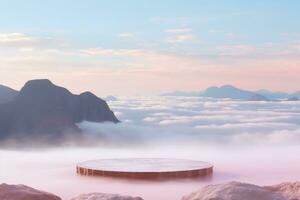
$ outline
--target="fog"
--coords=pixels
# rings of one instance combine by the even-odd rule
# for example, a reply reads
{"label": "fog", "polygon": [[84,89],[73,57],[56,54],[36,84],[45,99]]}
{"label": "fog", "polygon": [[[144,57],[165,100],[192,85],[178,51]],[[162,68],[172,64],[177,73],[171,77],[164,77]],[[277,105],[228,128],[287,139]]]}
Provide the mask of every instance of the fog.
{"label": "fog", "polygon": [[[59,195],[65,200],[80,194],[88,192],[106,192],[141,196],[146,200],[162,200],[171,199],[178,200],[183,196],[205,185],[229,181],[240,181],[263,185],[269,185],[287,181],[293,181],[300,180],[299,170],[300,166],[299,154],[300,150],[300,102],[247,102],[194,98],[156,97],[119,97],[117,101],[109,102],[110,106],[116,113],[122,123],[117,124],[105,123],[101,124],[85,122],[78,124],[83,131],[87,141],[93,141],[93,143],[86,142],[79,146],[66,142],[64,147],[53,148],[33,148],[29,150],[10,150],[4,149],[0,150],[0,181],[12,184],[24,184]],[[212,163],[215,167],[213,176],[205,179],[152,181],[140,181],[94,177],[77,176],[75,167],[78,162],[89,160],[105,158],[133,158],[135,157],[148,157],[181,158],[206,161]]]}
{"label": "fog", "polygon": [[[25,152],[15,151],[0,151],[1,156],[0,177],[1,182],[16,184],[22,183],[36,188],[54,193],[60,196],[64,199],[68,199],[82,193],[93,192],[101,192],[127,194],[140,196],[147,200],[151,200],[180,199],[180,197],[208,184],[230,181],[243,181],[263,185],[269,185],[287,181],[295,181],[300,179],[299,169],[300,165],[299,158],[299,152],[300,148],[296,147],[274,148],[237,149],[231,148],[204,148],[193,146],[166,146],[165,147],[145,148],[126,148],[122,149],[112,148],[85,148],[55,149],[43,151],[29,151]],[[127,158],[129,157],[153,157],[184,158],[208,161],[215,165],[213,177],[205,179],[152,181],[139,181],[103,178],[99,177],[88,177],[77,175],[75,167],[76,163],[81,161],[105,158]]]}

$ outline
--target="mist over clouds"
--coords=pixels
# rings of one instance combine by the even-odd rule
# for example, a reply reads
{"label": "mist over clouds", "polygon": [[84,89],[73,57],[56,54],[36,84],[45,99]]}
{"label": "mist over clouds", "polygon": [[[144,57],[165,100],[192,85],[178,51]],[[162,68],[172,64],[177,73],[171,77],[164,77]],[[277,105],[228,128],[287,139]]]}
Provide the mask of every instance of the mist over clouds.
{"label": "mist over clouds", "polygon": [[300,140],[300,102],[277,101],[271,102],[257,102],[222,100],[188,97],[124,97],[114,101],[109,102],[111,107],[122,122],[118,124],[105,123],[101,124],[97,123],[85,122],[78,124],[85,134],[96,137],[107,145],[116,143],[119,144],[159,144],[163,143],[170,144],[233,145],[243,146],[248,145],[298,145]]}

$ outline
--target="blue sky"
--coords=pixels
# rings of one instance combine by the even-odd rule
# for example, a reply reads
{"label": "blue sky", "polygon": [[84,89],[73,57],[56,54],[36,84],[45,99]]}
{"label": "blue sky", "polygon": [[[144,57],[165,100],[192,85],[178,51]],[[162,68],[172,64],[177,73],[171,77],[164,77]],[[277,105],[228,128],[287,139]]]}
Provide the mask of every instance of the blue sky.
{"label": "blue sky", "polygon": [[[63,77],[68,71],[73,71],[85,73],[92,70],[93,75],[97,72],[101,80],[103,70],[113,78],[116,85],[112,93],[118,93],[115,73],[122,73],[108,70],[118,68],[137,73],[150,73],[155,75],[144,79],[147,86],[145,90],[152,92],[180,89],[185,90],[196,90],[212,84],[218,85],[230,82],[250,88],[263,87],[266,80],[257,76],[259,69],[264,64],[263,72],[267,72],[273,68],[276,73],[281,73],[286,69],[295,73],[299,67],[295,67],[300,49],[300,28],[298,20],[300,16],[300,2],[295,0],[280,0],[276,1],[266,0],[258,1],[208,0],[162,1],[154,0],[150,1],[142,0],[107,1],[95,0],[79,1],[63,0],[42,1],[32,0],[22,1],[13,0],[9,1],[0,1],[0,34],[3,38],[1,49],[9,56],[28,60],[31,57],[40,60],[46,56],[48,60],[42,60],[45,67],[36,69],[37,62],[33,61],[26,66],[11,61],[0,68],[3,73],[12,74],[17,65],[17,75],[21,77],[16,81],[5,79],[8,84],[18,87],[27,79],[41,76],[55,78],[59,82],[65,82],[62,78],[58,79],[56,75]],[[182,70],[201,75],[206,79],[201,83],[194,79],[187,84],[179,84],[176,88],[173,81],[167,83],[165,88],[155,87],[149,85],[156,85],[152,81],[160,82],[169,78],[161,76],[171,70],[177,79]],[[295,90],[296,77],[278,77],[273,75],[265,86],[273,89]],[[253,78],[262,79],[256,84],[239,80],[231,80],[240,72],[244,77],[250,69]],[[49,55],[49,50],[64,53],[59,56]],[[21,55],[20,50],[31,50],[30,55]],[[234,65],[236,72],[229,74],[233,67],[227,68],[223,65]],[[212,70],[218,74],[217,79],[207,72]],[[277,80],[287,80],[283,85],[273,83]],[[88,52],[89,57],[75,54],[79,52]],[[187,74],[183,82],[194,77]],[[139,93],[144,88],[134,88],[135,92]],[[127,77],[131,81],[135,77],[129,77],[128,73],[121,77]],[[135,80],[127,88],[137,83],[141,80]],[[34,73],[25,72],[21,69],[29,69]],[[76,88],[71,78],[68,83]],[[159,67],[162,57],[164,65]],[[221,78],[232,75],[231,79]],[[70,59],[77,63],[69,64]],[[171,66],[183,62],[180,66]],[[260,60],[260,64],[252,62]],[[109,91],[98,90],[99,93]],[[56,70],[58,65],[61,70]],[[20,35],[10,35],[16,33]]]}
{"label": "blue sky", "polygon": [[[296,0],[290,0],[286,1],[282,0],[274,1],[269,0],[257,1],[210,0],[189,0],[177,2],[170,0],[161,1],[131,0],[119,1],[115,0],[109,1],[93,0],[81,1],[67,0],[61,1],[55,0],[49,1],[42,1],[32,0],[22,1],[13,0],[9,1],[1,1],[0,15],[1,17],[1,31],[18,31],[21,29],[29,33],[34,33],[47,35],[51,34],[64,35],[75,37],[89,36],[94,39],[101,35],[108,37],[124,31],[135,32],[142,32],[149,37],[154,37],[166,28],[192,26],[200,33],[214,29],[226,31],[234,31],[238,33],[248,34],[247,38],[251,42],[267,41],[272,38],[279,39],[281,33],[285,31],[290,32],[299,32],[300,29],[298,25],[300,2]],[[187,18],[186,22],[178,23],[175,18]],[[153,22],[155,18],[161,19],[162,23],[158,23]]]}

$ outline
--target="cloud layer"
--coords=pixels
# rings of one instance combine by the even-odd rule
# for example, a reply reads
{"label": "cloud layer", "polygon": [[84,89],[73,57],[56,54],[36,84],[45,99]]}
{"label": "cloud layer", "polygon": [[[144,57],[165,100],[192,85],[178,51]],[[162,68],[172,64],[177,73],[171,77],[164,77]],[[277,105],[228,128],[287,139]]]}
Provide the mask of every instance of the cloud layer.
{"label": "cloud layer", "polygon": [[300,144],[300,102],[249,102],[222,100],[209,100],[201,98],[149,97],[141,97],[139,98],[121,98],[117,101],[110,102],[112,108],[123,122],[117,125],[109,124],[98,124],[87,122],[80,124],[84,131],[94,134],[106,139],[111,142],[128,143],[161,143],[188,144],[192,143],[204,145],[236,145],[240,146],[249,145],[296,145]]}

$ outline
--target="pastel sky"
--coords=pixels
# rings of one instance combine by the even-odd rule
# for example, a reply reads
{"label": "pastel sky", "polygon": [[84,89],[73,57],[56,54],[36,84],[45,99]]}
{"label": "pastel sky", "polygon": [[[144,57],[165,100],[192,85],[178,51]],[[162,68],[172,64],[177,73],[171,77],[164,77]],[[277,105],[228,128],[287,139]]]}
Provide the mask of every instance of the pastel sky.
{"label": "pastel sky", "polygon": [[254,90],[264,88],[275,90],[292,91],[300,90],[300,0],[254,0],[250,1],[222,0],[184,0],[180,1],[170,0],[84,0],[28,0],[24,1],[14,0],[0,0],[0,83],[18,89],[29,79],[40,78],[47,78],[70,89],[76,93],[87,90],[91,90],[99,95],[107,95],[156,94],[167,91],[182,90],[190,91],[203,89],[209,86],[216,85],[231,84],[243,88]]}

